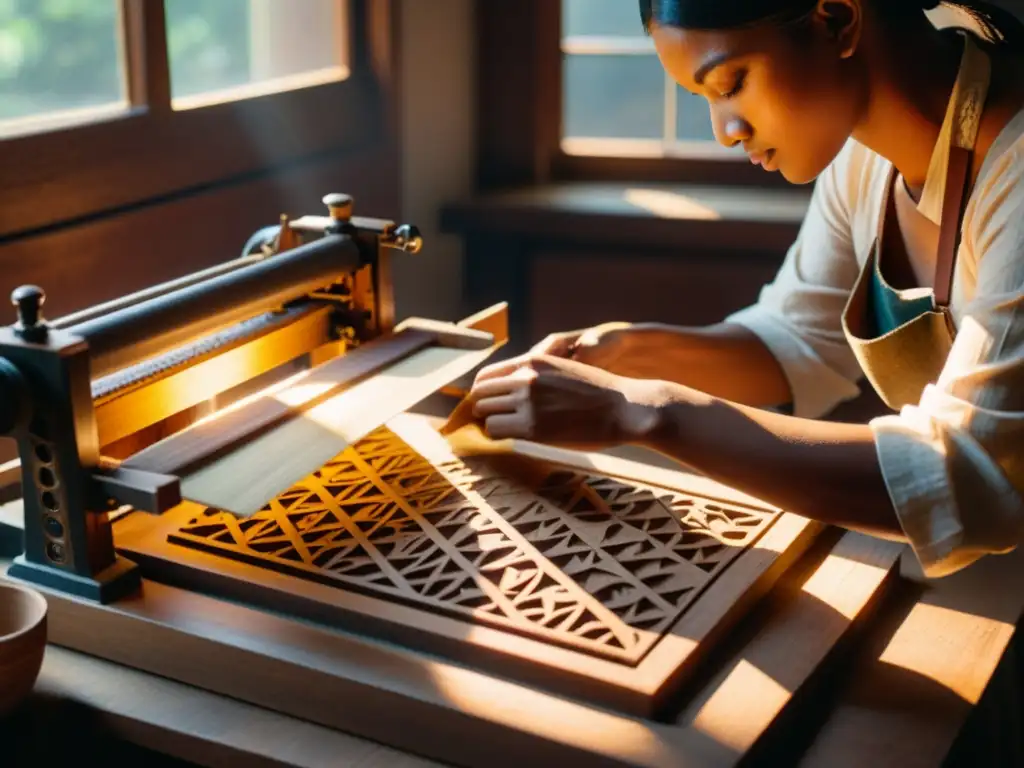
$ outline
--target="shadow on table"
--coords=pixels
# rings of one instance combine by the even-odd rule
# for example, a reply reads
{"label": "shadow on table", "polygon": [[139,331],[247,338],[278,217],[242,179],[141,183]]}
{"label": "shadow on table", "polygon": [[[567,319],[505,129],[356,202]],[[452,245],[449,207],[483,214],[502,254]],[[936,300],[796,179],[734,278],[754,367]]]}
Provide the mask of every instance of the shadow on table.
{"label": "shadow on table", "polygon": [[84,704],[48,694],[36,693],[12,714],[0,720],[0,764],[6,768],[65,768],[76,765],[100,765],[102,761],[113,761],[112,765],[143,765],[147,768],[188,768],[189,764],[159,755],[119,740],[105,725],[101,715]]}

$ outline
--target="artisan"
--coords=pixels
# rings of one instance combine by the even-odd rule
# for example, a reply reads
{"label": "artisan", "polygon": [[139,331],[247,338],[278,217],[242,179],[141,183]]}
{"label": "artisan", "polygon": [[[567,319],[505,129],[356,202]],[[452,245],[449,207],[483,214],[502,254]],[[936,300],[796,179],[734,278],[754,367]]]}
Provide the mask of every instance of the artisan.
{"label": "artisan", "polygon": [[[746,493],[819,521],[910,543],[927,577],[948,575],[989,554],[1016,548],[1024,532],[1024,67],[1024,26],[1008,13],[986,2],[937,3],[922,0],[640,0],[640,14],[665,69],[684,88],[707,99],[717,141],[729,147],[742,146],[752,161],[796,184],[815,182],[809,211],[778,273],[753,305],[706,329],[617,323],[551,336],[523,357],[482,370],[469,395],[478,421],[492,439],[514,437],[591,451],[626,444],[642,445]],[[867,424],[825,420],[836,406],[857,396],[863,378],[889,408]],[[954,26],[937,24],[929,10],[953,16]]]}

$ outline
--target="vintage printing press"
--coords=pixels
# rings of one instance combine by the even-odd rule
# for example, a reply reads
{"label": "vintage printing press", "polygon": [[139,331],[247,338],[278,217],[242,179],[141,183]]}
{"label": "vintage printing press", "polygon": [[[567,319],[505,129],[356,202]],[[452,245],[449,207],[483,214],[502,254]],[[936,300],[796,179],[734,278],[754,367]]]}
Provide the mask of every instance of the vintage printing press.
{"label": "vintage printing press", "polygon": [[[394,362],[402,355],[462,333],[469,344],[485,345],[491,337],[466,327],[449,329],[447,338],[414,329],[395,334],[390,251],[418,252],[423,244],[415,227],[352,215],[352,199],[342,194],[325,197],[331,216],[309,216],[263,230],[251,239],[242,258],[48,324],[42,314],[45,294],[33,285],[14,291],[18,322],[0,332],[0,429],[18,439],[25,517],[24,549],[10,575],[105,602],[138,588],[139,569],[115,554],[107,516],[123,504],[158,515],[181,501],[178,478],[123,467],[101,454],[101,448],[305,356],[317,363],[346,353],[363,362],[352,366],[364,374]],[[378,351],[372,342],[397,337],[407,340]]]}
{"label": "vintage printing press", "polygon": [[[241,260],[46,325],[38,288],[17,291],[18,323],[0,331],[0,429],[17,437],[23,479],[24,549],[6,575],[38,587],[49,598],[51,642],[454,763],[499,765],[544,764],[731,764],[744,754],[701,735],[690,711],[716,682],[680,700],[710,648],[805,552],[822,528],[702,478],[607,456],[561,451],[531,444],[483,445],[478,456],[458,455],[428,420],[403,412],[479,364],[507,339],[503,304],[457,324],[416,320],[394,327],[389,258],[393,250],[419,251],[415,229],[352,215],[350,198],[330,196],[328,217],[305,217],[257,234]],[[239,402],[155,442],[132,440],[151,426],[238,388],[256,389]],[[868,569],[879,590],[896,559],[884,546]],[[300,359],[313,366],[263,389],[265,377]],[[321,460],[266,499],[273,484],[324,451]],[[767,732],[775,714],[744,728],[749,739]]]}

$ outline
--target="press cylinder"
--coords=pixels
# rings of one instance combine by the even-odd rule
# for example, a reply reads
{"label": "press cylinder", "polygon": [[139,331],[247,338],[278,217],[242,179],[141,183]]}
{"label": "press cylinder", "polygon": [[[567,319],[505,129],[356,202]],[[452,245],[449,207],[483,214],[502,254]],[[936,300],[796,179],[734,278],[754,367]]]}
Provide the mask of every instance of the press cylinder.
{"label": "press cylinder", "polygon": [[346,235],[328,235],[322,238],[242,268],[69,327],[66,331],[86,339],[90,349],[91,376],[94,380],[187,344],[197,339],[286,304],[331,284],[361,266],[361,254],[354,241]]}

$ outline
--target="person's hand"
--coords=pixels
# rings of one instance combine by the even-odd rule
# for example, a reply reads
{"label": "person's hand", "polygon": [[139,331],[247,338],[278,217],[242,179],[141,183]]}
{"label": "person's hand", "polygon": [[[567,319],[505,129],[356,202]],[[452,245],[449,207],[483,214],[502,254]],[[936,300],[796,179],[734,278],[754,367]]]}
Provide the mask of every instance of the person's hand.
{"label": "person's hand", "polygon": [[653,431],[658,423],[661,382],[625,378],[579,362],[558,357],[527,355],[484,368],[477,377],[468,397],[475,416],[488,436],[494,439],[517,438],[581,450],[596,450],[626,443],[643,442]]}
{"label": "person's hand", "polygon": [[610,322],[589,328],[552,334],[530,349],[529,356],[549,356],[575,360],[585,364],[609,370],[624,351],[627,333],[632,324],[621,322]]}

